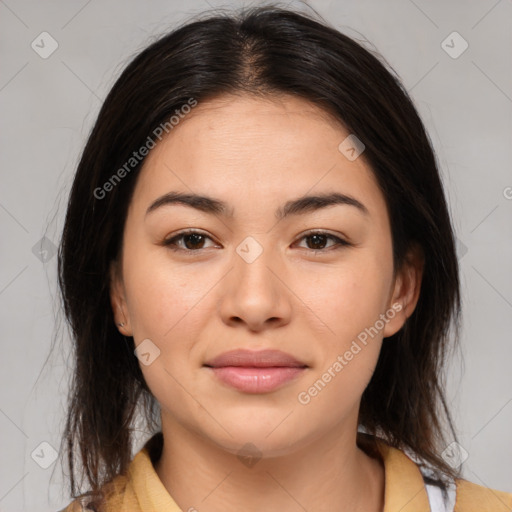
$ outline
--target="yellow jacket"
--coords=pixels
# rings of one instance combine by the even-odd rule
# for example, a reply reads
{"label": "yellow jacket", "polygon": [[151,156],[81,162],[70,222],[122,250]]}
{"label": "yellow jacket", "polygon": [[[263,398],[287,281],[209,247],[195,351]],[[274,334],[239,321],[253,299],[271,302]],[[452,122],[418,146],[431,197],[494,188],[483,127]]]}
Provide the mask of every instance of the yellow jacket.
{"label": "yellow jacket", "polygon": [[[444,495],[439,488],[424,482],[424,470],[403,452],[378,440],[378,448],[384,462],[385,476],[385,499],[384,512],[512,512],[512,494],[487,488],[458,478],[452,485],[451,491]],[[105,512],[188,512],[181,510],[165,488],[155,471],[150,456],[150,446],[154,446],[155,435],[147,441],[143,448],[137,453],[130,464],[127,474],[117,476],[108,486],[111,493]],[[60,512],[84,512],[88,510],[84,499],[77,498]]]}

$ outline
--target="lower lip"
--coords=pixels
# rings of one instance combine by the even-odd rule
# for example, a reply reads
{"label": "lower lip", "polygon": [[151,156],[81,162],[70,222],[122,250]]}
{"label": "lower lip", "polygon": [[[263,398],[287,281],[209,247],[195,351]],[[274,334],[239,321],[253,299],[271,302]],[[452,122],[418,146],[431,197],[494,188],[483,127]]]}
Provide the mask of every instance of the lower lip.
{"label": "lower lip", "polygon": [[284,384],[298,377],[306,368],[302,367],[267,367],[263,368],[249,367],[240,367],[228,366],[222,367],[210,368],[216,376],[223,382],[241,391],[248,393],[263,393],[272,391],[278,388]]}

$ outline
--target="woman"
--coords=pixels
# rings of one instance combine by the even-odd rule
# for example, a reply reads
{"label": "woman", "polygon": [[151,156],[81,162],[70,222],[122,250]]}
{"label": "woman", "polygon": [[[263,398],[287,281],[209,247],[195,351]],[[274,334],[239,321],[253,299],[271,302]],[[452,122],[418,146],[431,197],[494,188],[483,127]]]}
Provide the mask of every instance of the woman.
{"label": "woman", "polygon": [[[460,291],[453,232],[435,157],[424,127],[400,82],[377,58],[354,41],[318,20],[279,8],[265,7],[190,22],[150,45],[129,64],[106,99],[80,161],[70,197],[59,255],[59,281],[76,348],[76,365],[65,436],[74,500],[65,510],[152,511],[296,511],[509,511],[512,495],[473,484],[459,477],[464,450],[458,445],[443,393],[441,374],[451,339],[449,327],[459,327]],[[133,423],[141,406],[151,437],[132,459]],[[77,449],[90,492],[79,497],[74,456]]]}

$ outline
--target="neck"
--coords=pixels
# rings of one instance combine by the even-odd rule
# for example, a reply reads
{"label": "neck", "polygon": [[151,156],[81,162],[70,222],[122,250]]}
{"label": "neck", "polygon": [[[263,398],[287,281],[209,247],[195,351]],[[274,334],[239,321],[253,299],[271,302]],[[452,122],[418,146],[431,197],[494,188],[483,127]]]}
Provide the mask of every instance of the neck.
{"label": "neck", "polygon": [[203,512],[223,512],[227,510],[268,511],[298,511],[382,512],[384,504],[384,473],[382,460],[371,457],[356,444],[356,430],[350,434],[337,431],[308,443],[293,451],[289,449],[284,455],[274,456],[247,452],[247,457],[232,453],[180,426],[162,419],[164,442],[161,456],[155,464],[156,473],[171,496],[182,510],[199,510]]}

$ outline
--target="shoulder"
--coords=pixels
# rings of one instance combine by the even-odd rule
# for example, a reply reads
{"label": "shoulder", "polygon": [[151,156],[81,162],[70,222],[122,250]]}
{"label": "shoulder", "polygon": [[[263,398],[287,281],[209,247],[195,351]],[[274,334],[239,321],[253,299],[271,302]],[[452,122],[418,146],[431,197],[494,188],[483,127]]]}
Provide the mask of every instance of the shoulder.
{"label": "shoulder", "polygon": [[71,502],[68,506],[62,509],[57,512],[92,512],[93,509],[89,507],[88,499],[82,497],[78,497]]}
{"label": "shoulder", "polygon": [[430,506],[430,510],[448,512],[512,512],[512,493],[497,490],[474,483],[463,478],[457,478],[453,479],[436,469],[432,467],[409,451],[391,448],[391,455],[387,455],[388,460],[395,462],[395,466],[388,465],[396,474],[398,465],[404,470],[400,475],[400,486],[408,474],[415,474],[417,469],[421,475]]}
{"label": "shoulder", "polygon": [[482,486],[461,478],[456,480],[456,500],[454,512],[512,512],[512,493],[504,492]]}
{"label": "shoulder", "polygon": [[[149,487],[162,485],[158,479],[152,465],[152,459],[159,457],[163,444],[162,432],[158,432],[150,438],[134,457],[125,473],[118,474],[115,478],[103,485],[100,490],[102,496],[100,505],[93,506],[90,493],[79,496],[66,507],[58,512],[141,512],[141,506],[138,495],[142,496],[142,501],[148,502],[146,498]],[[161,488],[158,492],[162,492]]]}
{"label": "shoulder", "polygon": [[77,497],[63,509],[57,512],[107,512],[120,510],[126,496],[128,478],[124,475],[119,475],[108,483],[105,484],[101,489],[102,496],[101,505],[97,503],[93,503],[93,499],[89,493]]}

